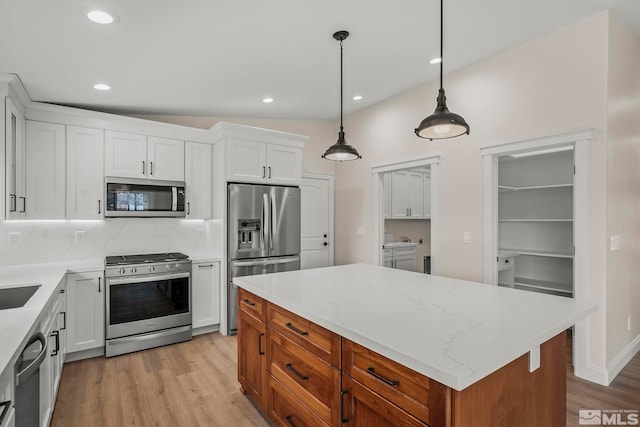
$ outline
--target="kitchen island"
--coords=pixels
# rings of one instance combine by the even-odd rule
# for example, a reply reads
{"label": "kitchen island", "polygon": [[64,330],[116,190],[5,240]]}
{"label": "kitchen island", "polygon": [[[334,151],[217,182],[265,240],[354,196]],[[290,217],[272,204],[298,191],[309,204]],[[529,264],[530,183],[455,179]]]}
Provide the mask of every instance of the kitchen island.
{"label": "kitchen island", "polygon": [[566,399],[566,330],[597,309],[596,305],[571,299],[362,264],[236,278],[233,282],[239,287],[238,376],[243,389],[277,425],[322,425],[511,426],[564,426]]}

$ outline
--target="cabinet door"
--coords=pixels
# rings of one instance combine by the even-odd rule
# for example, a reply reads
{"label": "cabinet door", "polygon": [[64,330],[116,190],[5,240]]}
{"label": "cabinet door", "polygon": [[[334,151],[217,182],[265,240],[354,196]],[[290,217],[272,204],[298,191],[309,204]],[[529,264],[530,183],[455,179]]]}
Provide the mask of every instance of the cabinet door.
{"label": "cabinet door", "polygon": [[104,282],[101,271],[85,273],[71,274],[67,276],[67,325],[68,329],[67,342],[67,349],[69,353],[105,346],[104,335],[105,326],[104,305]]}
{"label": "cabinet door", "polygon": [[267,144],[267,181],[272,184],[295,185],[300,185],[302,178],[302,149],[295,147],[291,147],[271,144]]}
{"label": "cabinet door", "polygon": [[395,268],[403,270],[412,271],[417,271],[416,260],[416,256],[415,255],[411,256],[406,256],[394,257],[395,264]]}
{"label": "cabinet door", "polygon": [[104,131],[100,129],[85,128],[69,126],[67,132],[67,219],[102,219],[104,210]]}
{"label": "cabinet door", "polygon": [[423,212],[424,218],[431,219],[431,177],[425,174],[424,177],[424,196],[423,200],[424,202],[423,207],[424,205]]}
{"label": "cabinet door", "polygon": [[46,326],[41,330],[47,341],[47,354],[39,368],[39,378],[40,382],[39,387],[39,404],[40,426],[45,427],[49,426],[49,420],[51,416],[54,403],[53,396],[53,375],[54,357],[52,353],[56,346],[55,335],[53,334],[56,317],[54,316],[46,319]]}
{"label": "cabinet door", "polygon": [[238,345],[238,379],[245,393],[252,397],[258,406],[266,412],[267,375],[266,364],[266,327],[265,323],[260,321],[243,310],[238,310],[238,337],[237,341]]}
{"label": "cabinet door", "polygon": [[266,182],[267,170],[267,145],[264,143],[233,138],[229,138],[228,151],[228,180],[239,182],[255,182],[259,183]]}
{"label": "cabinet door", "polygon": [[343,424],[350,426],[365,426],[388,427],[403,426],[414,427],[412,426],[428,427],[428,425],[422,422],[351,378],[343,373],[342,380],[341,404],[343,405],[343,413],[346,420]]}
{"label": "cabinet door", "polygon": [[32,121],[28,120],[26,126],[26,179],[26,214],[28,219],[65,219],[66,156],[65,125]]}
{"label": "cabinet door", "polygon": [[185,181],[184,145],[184,141],[148,136],[147,157],[148,163],[147,176],[150,179],[177,181]]}
{"label": "cabinet door", "polygon": [[139,135],[109,131],[105,131],[105,172],[106,176],[138,178],[146,178],[148,166],[146,161],[147,155],[147,137],[143,135]]}
{"label": "cabinet door", "polygon": [[391,194],[392,191],[391,186],[391,174],[386,172],[383,176],[383,205],[384,209],[383,210],[385,219],[391,218],[391,207],[392,203]]}
{"label": "cabinet door", "polygon": [[204,263],[194,263],[192,275],[192,322],[193,328],[215,325],[220,323],[220,289],[219,266],[218,262],[208,262]]}
{"label": "cabinet door", "polygon": [[391,217],[403,219],[407,218],[409,214],[408,209],[409,209],[407,197],[408,195],[409,173],[405,171],[393,172],[391,178]]}
{"label": "cabinet door", "polygon": [[6,166],[6,213],[5,217],[8,219],[22,219],[26,216],[24,206],[26,202],[25,187],[25,119],[14,103],[7,97],[5,103],[6,109],[5,114]]}
{"label": "cabinet door", "polygon": [[408,185],[407,198],[410,218],[424,218],[424,206],[423,202],[424,196],[424,176],[422,173],[410,172],[408,175]]}
{"label": "cabinet door", "polygon": [[186,142],[185,147],[185,170],[186,192],[186,216],[190,219],[210,219],[212,215],[212,146],[209,144],[190,142]]}
{"label": "cabinet door", "polygon": [[66,282],[61,290],[58,299],[58,308],[55,313],[56,317],[56,328],[58,332],[58,345],[57,366],[55,369],[56,374],[54,377],[54,402],[58,389],[64,365],[64,361],[66,354],[66,339],[67,335],[66,324]]}

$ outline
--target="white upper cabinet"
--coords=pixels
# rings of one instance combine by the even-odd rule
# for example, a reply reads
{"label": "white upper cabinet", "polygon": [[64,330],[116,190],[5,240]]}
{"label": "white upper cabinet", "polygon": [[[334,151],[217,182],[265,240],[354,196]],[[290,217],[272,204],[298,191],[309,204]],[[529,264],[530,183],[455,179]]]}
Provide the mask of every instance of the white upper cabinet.
{"label": "white upper cabinet", "polygon": [[67,219],[99,219],[103,217],[104,211],[104,131],[99,129],[86,128],[67,126]]}
{"label": "white upper cabinet", "polygon": [[292,185],[300,185],[302,177],[302,149],[298,147],[265,143],[234,138],[229,138],[228,181]]}
{"label": "white upper cabinet", "polygon": [[424,176],[424,204],[423,202],[424,209],[423,213],[425,218],[431,218],[431,179],[430,175],[426,174]]}
{"label": "white upper cabinet", "polygon": [[210,219],[212,215],[212,146],[209,144],[190,142],[185,142],[185,170],[186,192],[186,217],[190,219]]}
{"label": "white upper cabinet", "polygon": [[5,217],[8,219],[23,219],[26,217],[25,168],[25,118],[13,102],[8,98],[5,99],[5,110],[6,166],[6,208]]}
{"label": "white upper cabinet", "polygon": [[134,178],[147,178],[147,136],[107,131],[105,133],[105,172],[106,176],[110,176]]}
{"label": "white upper cabinet", "polygon": [[184,141],[148,136],[147,155],[148,164],[147,173],[147,178],[152,179],[176,181],[185,181],[185,164],[184,160],[185,152],[185,146]]}
{"label": "white upper cabinet", "polygon": [[24,209],[28,219],[65,219],[65,184],[66,172],[65,168],[66,156],[65,125],[31,121],[27,121],[26,128],[26,197]]}
{"label": "white upper cabinet", "polygon": [[424,176],[422,173],[410,172],[408,176],[408,194],[407,199],[409,211],[409,218],[423,218],[424,216]]}
{"label": "white upper cabinet", "polygon": [[391,174],[386,172],[383,176],[383,198],[384,196],[383,205],[384,208],[383,213],[385,219],[391,218]]}
{"label": "white upper cabinet", "polygon": [[105,172],[106,176],[179,181],[184,181],[184,141],[171,139],[109,131],[105,131]]}
{"label": "white upper cabinet", "polygon": [[393,172],[391,178],[391,218],[401,219],[405,219],[409,217],[408,191],[409,179],[409,173],[406,171],[401,171],[399,172]]}
{"label": "white upper cabinet", "polygon": [[[391,173],[389,178],[384,178],[390,180],[390,185],[385,184],[385,202],[390,199],[391,207],[391,215],[388,217],[385,212],[385,218],[398,219],[419,219],[430,218],[430,177],[428,181],[425,174],[421,172],[409,171],[399,171]],[[426,197],[429,201],[425,202]]]}

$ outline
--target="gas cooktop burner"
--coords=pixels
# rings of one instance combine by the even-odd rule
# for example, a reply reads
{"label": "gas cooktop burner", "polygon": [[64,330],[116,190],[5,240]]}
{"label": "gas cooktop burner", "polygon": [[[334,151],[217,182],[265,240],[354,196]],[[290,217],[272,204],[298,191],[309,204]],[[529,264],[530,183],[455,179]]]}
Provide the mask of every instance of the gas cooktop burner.
{"label": "gas cooktop burner", "polygon": [[170,262],[186,260],[189,259],[187,255],[180,253],[159,253],[155,254],[128,255],[116,256],[107,256],[105,262],[107,266],[151,263]]}

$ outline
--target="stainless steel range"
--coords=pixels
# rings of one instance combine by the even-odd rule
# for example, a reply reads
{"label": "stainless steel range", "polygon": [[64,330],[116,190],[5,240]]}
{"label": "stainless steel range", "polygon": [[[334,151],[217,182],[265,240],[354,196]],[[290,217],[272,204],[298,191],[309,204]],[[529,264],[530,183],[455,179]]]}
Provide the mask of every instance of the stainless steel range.
{"label": "stainless steel range", "polygon": [[108,357],[178,342],[190,340],[192,335],[191,290],[191,278],[192,264],[187,255],[180,253],[162,253],[158,254],[115,256],[107,256],[105,262],[106,294],[106,344],[105,353]]}

